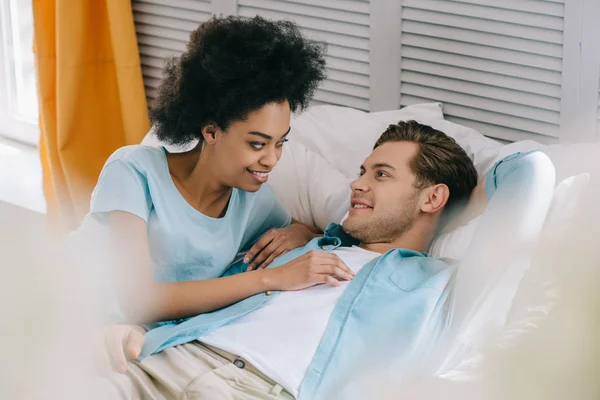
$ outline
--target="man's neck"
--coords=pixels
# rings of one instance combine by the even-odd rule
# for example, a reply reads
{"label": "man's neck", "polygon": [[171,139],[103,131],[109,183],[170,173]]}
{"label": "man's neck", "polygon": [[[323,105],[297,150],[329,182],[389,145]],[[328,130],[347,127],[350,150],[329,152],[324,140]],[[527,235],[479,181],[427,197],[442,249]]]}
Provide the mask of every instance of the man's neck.
{"label": "man's neck", "polygon": [[434,231],[430,232],[425,231],[414,226],[413,228],[401,236],[388,242],[372,243],[360,243],[359,247],[369,251],[376,252],[382,254],[390,250],[402,248],[424,253],[428,252],[430,246],[434,235]]}

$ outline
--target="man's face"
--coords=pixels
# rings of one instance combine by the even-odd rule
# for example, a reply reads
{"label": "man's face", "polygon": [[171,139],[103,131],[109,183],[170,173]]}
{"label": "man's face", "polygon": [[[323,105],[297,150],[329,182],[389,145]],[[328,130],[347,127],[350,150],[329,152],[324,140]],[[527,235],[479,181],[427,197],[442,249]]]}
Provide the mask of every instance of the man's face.
{"label": "man's face", "polygon": [[348,217],[343,224],[343,230],[365,244],[372,243],[388,243],[401,236],[411,228],[420,210],[420,191],[414,187],[417,178],[411,170],[409,163],[415,156],[419,149],[417,144],[410,142],[388,142],[378,147],[370,154],[361,167],[360,177],[351,184],[352,193],[351,206]]}

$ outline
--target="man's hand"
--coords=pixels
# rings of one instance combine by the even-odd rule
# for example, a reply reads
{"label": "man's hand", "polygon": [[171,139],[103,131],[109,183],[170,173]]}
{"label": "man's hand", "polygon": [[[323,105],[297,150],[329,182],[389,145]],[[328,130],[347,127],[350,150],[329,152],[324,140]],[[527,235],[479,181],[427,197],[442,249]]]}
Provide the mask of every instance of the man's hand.
{"label": "man's hand", "polygon": [[269,230],[248,252],[244,259],[244,263],[252,262],[248,267],[248,271],[256,269],[266,268],[274,259],[291,250],[305,245],[317,235],[309,230],[308,227],[300,223],[294,223],[285,228]]}
{"label": "man's hand", "polygon": [[143,327],[135,325],[109,325],[104,329],[103,336],[103,342],[99,350],[98,361],[100,372],[105,375],[113,371],[124,373],[128,370],[128,360],[136,360],[139,356],[143,346],[145,329]]}

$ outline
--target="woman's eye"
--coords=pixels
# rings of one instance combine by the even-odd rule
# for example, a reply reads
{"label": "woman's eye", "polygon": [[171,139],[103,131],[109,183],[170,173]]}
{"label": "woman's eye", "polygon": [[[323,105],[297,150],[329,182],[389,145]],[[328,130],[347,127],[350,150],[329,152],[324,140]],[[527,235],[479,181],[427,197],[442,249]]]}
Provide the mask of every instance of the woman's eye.
{"label": "woman's eye", "polygon": [[257,142],[251,142],[250,144],[254,149],[259,150],[263,149],[266,144],[265,143]]}
{"label": "woman's eye", "polygon": [[289,139],[285,139],[283,140],[277,144],[278,147],[282,147],[284,143],[288,142]]}

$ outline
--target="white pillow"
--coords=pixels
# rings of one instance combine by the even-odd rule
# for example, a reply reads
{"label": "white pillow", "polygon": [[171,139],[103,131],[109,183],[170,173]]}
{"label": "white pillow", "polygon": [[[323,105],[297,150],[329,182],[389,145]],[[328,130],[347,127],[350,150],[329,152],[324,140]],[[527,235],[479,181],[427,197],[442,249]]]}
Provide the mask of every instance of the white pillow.
{"label": "white pillow", "polygon": [[563,222],[572,218],[577,214],[580,208],[580,203],[587,188],[590,182],[590,173],[583,173],[578,175],[570,177],[562,181],[555,189],[552,201],[545,223],[544,234],[555,234],[562,226]]}
{"label": "white pillow", "polygon": [[371,113],[343,107],[326,105],[311,107],[301,114],[294,117],[291,123],[292,128],[289,141],[299,142],[307,148],[322,157],[349,178],[355,178],[359,171],[359,167],[371,151],[376,141],[390,124],[413,119],[428,121],[444,121],[440,103],[429,103],[406,107],[400,110],[395,110],[376,113]]}
{"label": "white pillow", "polygon": [[273,189],[276,195],[293,218],[301,222],[316,226],[322,230],[332,221],[339,220],[349,207],[350,191],[350,179],[328,163],[325,159],[308,149],[300,143],[292,139],[284,147],[281,159],[270,175],[268,183]]}

